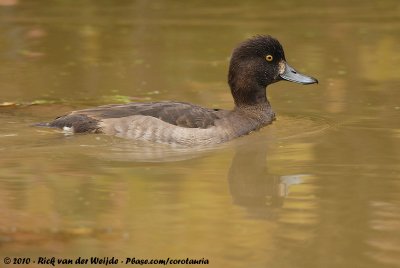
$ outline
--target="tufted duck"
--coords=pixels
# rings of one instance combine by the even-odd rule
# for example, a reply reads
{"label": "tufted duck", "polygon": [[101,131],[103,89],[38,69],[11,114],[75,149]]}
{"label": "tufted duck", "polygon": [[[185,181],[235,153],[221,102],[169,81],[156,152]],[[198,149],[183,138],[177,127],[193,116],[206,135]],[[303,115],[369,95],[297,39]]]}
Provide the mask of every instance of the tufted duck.
{"label": "tufted duck", "polygon": [[287,64],[282,46],[277,40],[270,36],[262,36],[254,37],[245,41],[235,48],[230,61],[228,81],[235,104],[233,110],[210,109],[183,102],[173,102],[169,101],[159,102],[107,105],[89,109],[74,111],[66,115],[56,118],[53,122],[37,124],[41,126],[63,128],[71,128],[74,133],[102,133],[130,139],[142,140],[172,144],[190,145],[202,145],[222,143],[247,134],[269,124],[275,119],[275,115],[266,96],[266,87],[270,84],[281,80],[285,80],[302,84],[308,84],[319,83],[316,79],[299,73]]}

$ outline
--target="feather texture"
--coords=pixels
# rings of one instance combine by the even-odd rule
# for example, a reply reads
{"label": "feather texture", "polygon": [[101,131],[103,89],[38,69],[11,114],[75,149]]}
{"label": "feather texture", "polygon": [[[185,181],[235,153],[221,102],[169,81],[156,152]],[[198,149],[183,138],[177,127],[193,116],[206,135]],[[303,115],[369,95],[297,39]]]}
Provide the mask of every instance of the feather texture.
{"label": "feather texture", "polygon": [[119,105],[105,105],[94,108],[76,111],[58,118],[49,124],[50,127],[56,127],[60,128],[67,127],[73,127],[75,133],[90,132],[98,132],[98,122],[104,119],[120,118],[138,115],[154,117],[172,125],[187,128],[198,128],[205,129],[215,125],[215,121],[226,115],[228,111],[204,108],[196,105],[182,102],[151,102],[149,103],[134,103]]}

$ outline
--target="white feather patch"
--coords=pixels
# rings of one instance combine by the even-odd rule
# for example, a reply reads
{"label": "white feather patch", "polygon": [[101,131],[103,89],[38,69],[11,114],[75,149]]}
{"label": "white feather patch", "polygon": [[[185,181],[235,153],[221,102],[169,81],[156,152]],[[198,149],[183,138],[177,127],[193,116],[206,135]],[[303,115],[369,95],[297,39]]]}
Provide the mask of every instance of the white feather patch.
{"label": "white feather patch", "polygon": [[64,135],[68,136],[69,135],[73,135],[74,133],[74,129],[75,128],[71,127],[64,126],[62,130],[63,134],[64,132]]}

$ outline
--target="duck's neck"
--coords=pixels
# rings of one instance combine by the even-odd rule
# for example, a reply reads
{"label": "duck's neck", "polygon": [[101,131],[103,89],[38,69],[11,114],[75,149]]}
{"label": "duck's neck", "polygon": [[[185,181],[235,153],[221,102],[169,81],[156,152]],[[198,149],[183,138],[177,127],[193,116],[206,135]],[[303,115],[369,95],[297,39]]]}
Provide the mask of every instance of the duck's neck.
{"label": "duck's neck", "polygon": [[[234,95],[235,104],[234,113],[243,115],[244,117],[252,122],[256,125],[255,128],[265,125],[269,124],[275,119],[275,115],[268,100],[266,96],[266,89],[261,87],[257,88],[250,89],[234,91],[232,89],[232,94],[236,93],[238,95]],[[245,94],[239,94],[239,92],[245,92]]]}
{"label": "duck's neck", "polygon": [[263,110],[270,109],[270,104],[267,98],[266,93],[266,88],[260,85],[251,85],[244,87],[231,87],[231,91],[234,99],[235,105],[235,109],[255,110]]}

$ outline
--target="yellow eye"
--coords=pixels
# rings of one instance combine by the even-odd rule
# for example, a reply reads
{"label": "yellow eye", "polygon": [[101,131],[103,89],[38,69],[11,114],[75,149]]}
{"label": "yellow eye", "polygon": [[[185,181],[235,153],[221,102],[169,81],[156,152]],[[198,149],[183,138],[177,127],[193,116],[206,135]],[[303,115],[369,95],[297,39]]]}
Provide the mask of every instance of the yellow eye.
{"label": "yellow eye", "polygon": [[267,55],[266,58],[267,61],[270,62],[273,60],[273,56],[271,55]]}

